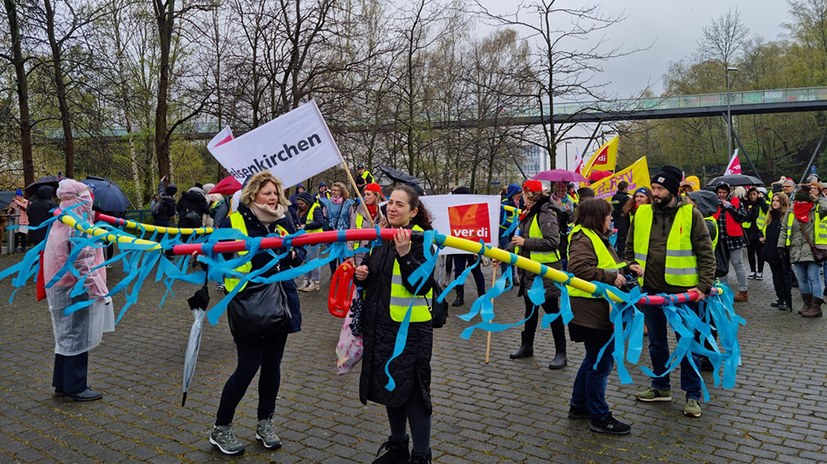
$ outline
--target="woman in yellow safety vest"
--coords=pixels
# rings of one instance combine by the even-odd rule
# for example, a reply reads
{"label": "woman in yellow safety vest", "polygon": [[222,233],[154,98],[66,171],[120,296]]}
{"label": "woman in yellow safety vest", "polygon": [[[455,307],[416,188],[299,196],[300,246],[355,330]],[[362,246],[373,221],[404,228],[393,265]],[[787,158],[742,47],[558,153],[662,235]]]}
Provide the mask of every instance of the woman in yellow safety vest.
{"label": "woman in yellow safety vest", "polygon": [[792,304],[791,267],[788,256],[779,253],[777,246],[789,204],[789,197],[781,191],[772,195],[770,209],[764,229],[762,239],[765,243],[764,252],[765,261],[769,264],[773,279],[773,284],[777,299],[775,303],[770,303],[770,306],[782,310],[792,310]]}
{"label": "woman in yellow safety vest", "polygon": [[814,185],[810,186],[804,185],[795,193],[792,206],[785,217],[777,245],[780,251],[788,255],[797,278],[804,305],[798,313],[805,317],[822,317],[822,311],[824,284],[820,275],[822,263],[816,261],[812,249],[812,245],[821,248],[827,247],[827,203],[827,197],[821,196],[819,188]]}
{"label": "woman in yellow safety vest", "polygon": [[[540,180],[526,180],[522,187],[526,204],[520,219],[518,230],[507,249],[516,254],[557,269],[563,269],[558,248],[560,241],[560,228],[566,225],[558,225],[558,209],[543,192],[543,188]],[[535,307],[527,294],[537,275],[520,269],[520,296],[524,297],[526,323],[521,335],[521,344],[517,351],[509,355],[512,360],[534,356],[533,347],[540,309]],[[555,356],[549,364],[549,369],[561,369],[567,365],[566,350],[565,327],[559,316],[551,325],[555,348]],[[550,279],[542,279],[545,292],[545,302],[541,305],[546,314],[559,312],[559,291]]]}
{"label": "woman in yellow safety vest", "polygon": [[747,249],[747,255],[750,268],[750,273],[749,278],[762,281],[763,277],[764,260],[763,255],[763,242],[761,241],[769,207],[767,203],[756,187],[750,187],[744,204],[747,214],[747,219],[741,224],[748,238]]}
{"label": "woman in yellow safety vest", "polygon": [[[612,338],[613,326],[609,316],[610,308],[607,300],[569,286],[574,319],[569,323],[570,336],[574,342],[584,342],[585,356],[575,379],[570,404],[569,417],[573,419],[591,419],[590,430],[600,433],[622,435],[630,433],[630,426],[617,420],[613,417],[605,398],[606,385],[613,366],[613,359],[609,348],[598,361],[598,353]],[[626,265],[620,261],[614,248],[609,244],[612,216],[612,206],[607,202],[596,198],[580,203],[570,238],[568,271],[583,280],[601,282],[621,288],[626,282],[625,276]]]}
{"label": "woman in yellow safety vest", "polygon": [[[431,463],[430,434],[432,410],[430,387],[433,337],[430,303],[432,297],[433,275],[429,276],[421,288],[407,280],[424,261],[423,241],[421,235],[413,236],[411,231],[421,231],[432,228],[430,216],[413,188],[406,185],[399,185],[393,190],[387,203],[386,217],[390,227],[399,228],[393,240],[383,240],[380,246],[374,247],[363,263],[355,268],[355,280],[365,288],[365,304],[362,316],[362,328],[364,348],[360,381],[360,399],[365,405],[368,400],[386,406],[391,434],[378,452],[383,453],[374,463]],[[385,372],[385,365],[392,356],[400,323],[407,318],[410,322],[404,351],[389,364],[389,372],[396,383],[392,391],[386,389],[389,379]],[[407,423],[409,423],[413,447],[411,452],[408,447]]]}
{"label": "woman in yellow safety vest", "polygon": [[[322,232],[325,220],[322,205],[311,195],[307,192],[299,192],[296,197],[297,214],[299,218],[298,228],[302,228],[306,233]],[[305,273],[303,282],[298,288],[299,291],[309,292],[319,290],[320,269],[317,267]],[[321,244],[308,247],[306,259],[310,261],[319,257],[321,248]]]}
{"label": "woman in yellow safety vest", "polygon": [[[233,309],[228,311],[228,317],[237,352],[237,367],[224,385],[214,427],[208,441],[224,454],[233,455],[243,452],[244,445],[235,434],[231,425],[237,407],[259,369],[258,398],[256,438],[268,449],[280,448],[281,441],[275,431],[274,411],[281,378],[280,365],[289,333],[299,332],[301,325],[299,300],[295,285],[290,279],[281,283],[291,314],[290,322],[277,329],[265,331],[243,326],[236,317]],[[284,236],[295,231],[292,219],[287,209],[288,203],[281,181],[266,170],[251,177],[243,188],[238,209],[222,222],[221,227],[231,227],[250,237],[260,237],[276,234]],[[301,265],[306,252],[300,247],[294,247],[277,265],[260,276],[267,277],[287,268]],[[259,269],[272,262],[273,256],[263,249],[249,261],[238,268],[239,272],[246,273]],[[245,292],[264,291],[264,286],[248,284],[238,279],[225,278],[224,283],[227,293],[239,285],[244,286],[235,298],[249,299],[250,294]],[[278,254],[283,254],[286,250],[274,250]]]}

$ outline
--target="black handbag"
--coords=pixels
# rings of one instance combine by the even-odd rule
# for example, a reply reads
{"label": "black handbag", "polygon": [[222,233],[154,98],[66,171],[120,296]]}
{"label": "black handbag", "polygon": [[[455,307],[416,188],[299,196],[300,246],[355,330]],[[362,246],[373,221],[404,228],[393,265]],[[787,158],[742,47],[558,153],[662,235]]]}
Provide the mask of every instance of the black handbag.
{"label": "black handbag", "polygon": [[448,303],[444,298],[442,302],[438,302],[437,299],[443,290],[435,280],[432,289],[432,297],[429,303],[429,308],[431,312],[433,328],[441,328],[446,324],[448,315]]}
{"label": "black handbag", "polygon": [[231,333],[236,337],[253,337],[271,334],[285,329],[292,315],[288,305],[288,300],[281,281],[269,284],[255,283],[248,283],[246,287],[229,302],[228,310]]}

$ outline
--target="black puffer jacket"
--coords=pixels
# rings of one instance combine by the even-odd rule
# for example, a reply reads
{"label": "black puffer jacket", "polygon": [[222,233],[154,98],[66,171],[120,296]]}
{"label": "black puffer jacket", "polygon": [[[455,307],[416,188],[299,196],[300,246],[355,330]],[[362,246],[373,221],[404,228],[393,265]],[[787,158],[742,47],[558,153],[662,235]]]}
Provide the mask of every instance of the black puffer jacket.
{"label": "black puffer jacket", "polygon": [[[248,237],[261,237],[275,233],[277,225],[282,226],[290,235],[296,230],[291,217],[285,208],[285,216],[268,227],[261,223],[258,219],[246,205],[239,204],[238,211],[244,219]],[[291,318],[288,333],[294,333],[301,330],[301,320],[300,303],[296,286],[291,278],[282,282],[291,314]],[[300,265],[304,260],[306,252],[303,247],[294,247],[295,257],[291,260],[289,256],[282,259],[277,267],[276,265],[261,276],[268,277],[282,270]],[[263,267],[273,259],[267,250],[260,250],[251,261],[253,271]],[[221,223],[220,228],[231,228],[231,221],[229,217]],[[284,253],[283,249],[272,250],[277,254]],[[231,333],[233,331],[233,324],[230,320]],[[231,314],[228,310],[228,318],[231,318]]]}
{"label": "black puffer jacket", "polygon": [[57,206],[53,200],[55,189],[50,186],[42,186],[37,189],[36,196],[30,202],[27,210],[30,229],[27,237],[31,245],[36,245],[46,238],[47,228],[32,230],[31,227],[38,226],[47,220],[53,215],[49,211]]}
{"label": "black puffer jacket", "polygon": [[[379,247],[374,247],[364,263],[369,269],[368,277],[362,284],[367,292],[362,324],[364,346],[363,363],[360,380],[360,400],[366,404],[368,400],[381,404],[394,407],[404,404],[412,394],[420,394],[431,413],[431,401],[430,392],[431,370],[430,364],[433,341],[432,325],[430,321],[410,324],[405,351],[390,364],[389,371],[397,384],[392,392],[384,388],[389,379],[384,371],[385,365],[392,355],[400,323],[392,321],[389,310],[391,281],[394,263],[398,259],[394,242],[385,240]],[[411,287],[407,279],[424,261],[422,238],[413,237],[411,252],[399,261],[400,269],[406,288],[413,293],[417,289]],[[422,287],[417,294],[424,295],[433,287],[432,277]]]}

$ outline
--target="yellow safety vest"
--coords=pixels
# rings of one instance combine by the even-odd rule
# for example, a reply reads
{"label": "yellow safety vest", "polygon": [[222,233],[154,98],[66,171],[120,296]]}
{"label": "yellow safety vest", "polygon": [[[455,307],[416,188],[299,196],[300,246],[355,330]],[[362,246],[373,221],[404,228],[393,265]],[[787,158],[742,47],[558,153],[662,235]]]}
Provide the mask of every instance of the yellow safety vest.
{"label": "yellow safety vest", "polygon": [[[820,216],[818,207],[817,205],[814,216],[814,236],[813,245],[823,245],[827,246],[827,220],[823,220]],[[788,248],[791,244],[791,237],[794,220],[794,215],[792,211],[789,210],[787,218],[787,230],[785,244]]]}
{"label": "yellow safety vest", "polygon": [[[242,215],[238,212],[233,212],[229,217],[232,227],[247,236],[247,229]],[[231,292],[239,283],[240,279],[229,277],[224,277],[224,285],[227,292]],[[235,269],[235,270],[242,273],[248,273],[252,268],[252,264],[249,260]],[[286,229],[279,225],[277,225],[277,231],[282,237],[288,234]],[[250,252],[243,250],[238,252],[238,256],[244,256]],[[245,288],[247,283],[245,282],[239,291],[240,293]]]}
{"label": "yellow safety vest", "polygon": [[370,176],[372,177],[371,173],[366,169],[360,176],[365,183],[367,183],[367,179],[369,175]]}
{"label": "yellow safety vest", "polygon": [[[504,215],[504,221],[500,225],[500,229],[507,230],[511,225],[511,224],[515,219],[515,217],[518,213],[516,208],[510,211],[507,209],[503,208]],[[511,206],[509,200],[504,200],[501,204],[501,206]]]}
{"label": "yellow safety vest", "polygon": [[[699,281],[697,269],[697,258],[693,253],[691,232],[692,222],[693,204],[684,204],[678,210],[667,238],[665,266],[665,282],[670,285],[685,287],[695,287]],[[651,205],[647,204],[639,207],[636,214],[634,236],[634,242],[635,259],[645,271],[648,254],[650,234],[653,221],[653,211]]]}
{"label": "yellow safety vest", "polygon": [[[764,231],[766,225],[766,221],[767,213],[762,210],[759,205],[753,206],[759,209],[758,215],[756,219],[756,225],[760,231]],[[743,229],[745,230],[750,228],[752,224],[751,222],[743,222],[742,225]]]}
{"label": "yellow safety vest", "polygon": [[[616,262],[609,251],[604,242],[593,230],[586,228],[582,228],[581,225],[576,225],[571,232],[571,237],[577,232],[583,232],[591,241],[598,260],[597,268],[604,269],[619,269],[625,266],[625,262]],[[599,297],[573,287],[567,285],[570,296],[574,297],[595,298]],[[569,255],[571,255],[570,250],[570,242],[569,245]]]}
{"label": "yellow safety vest", "polygon": [[[560,259],[558,250],[551,251],[530,251],[529,259],[539,263],[552,263],[556,262]],[[538,221],[539,213],[534,215],[529,230],[529,238],[542,239],[543,237]],[[521,247],[515,245],[515,254],[519,255]]]}
{"label": "yellow safety vest", "polygon": [[[425,296],[415,295],[408,291],[404,284],[398,259],[398,256],[394,261],[391,283],[390,304],[389,306],[391,319],[396,322],[402,322],[410,307],[411,313],[410,322],[425,322],[432,319],[430,308],[428,302],[432,297],[433,289],[429,290]],[[424,231],[421,227],[415,225],[412,230],[415,231]]]}
{"label": "yellow safety vest", "polygon": [[[719,237],[719,230],[717,220],[712,216],[708,216],[703,219],[708,223],[712,223],[714,227],[715,237],[710,237],[712,240],[712,245],[713,251],[716,249]],[[763,233],[763,228],[762,231]]]}
{"label": "yellow safety vest", "polygon": [[[310,208],[305,219],[305,226],[308,222],[312,222],[313,218],[313,215],[316,208],[320,207],[320,203],[315,202],[314,203]],[[318,229],[305,229],[305,231],[309,233],[320,232],[324,229],[320,228],[316,228]]]}

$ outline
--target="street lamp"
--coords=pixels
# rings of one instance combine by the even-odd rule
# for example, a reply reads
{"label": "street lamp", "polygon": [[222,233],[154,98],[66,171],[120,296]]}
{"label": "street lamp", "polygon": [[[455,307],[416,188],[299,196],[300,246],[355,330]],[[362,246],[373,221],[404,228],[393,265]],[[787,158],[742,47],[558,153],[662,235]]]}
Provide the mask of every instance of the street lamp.
{"label": "street lamp", "polygon": [[568,147],[571,143],[570,141],[566,141],[564,142],[565,150],[565,164],[567,172],[569,170],[568,159]]}
{"label": "street lamp", "polygon": [[732,145],[732,125],[731,106],[730,83],[729,73],[737,71],[738,69],[737,67],[727,66],[725,69],[726,87],[727,121],[727,139],[728,145],[727,162],[732,155],[733,150]]}

